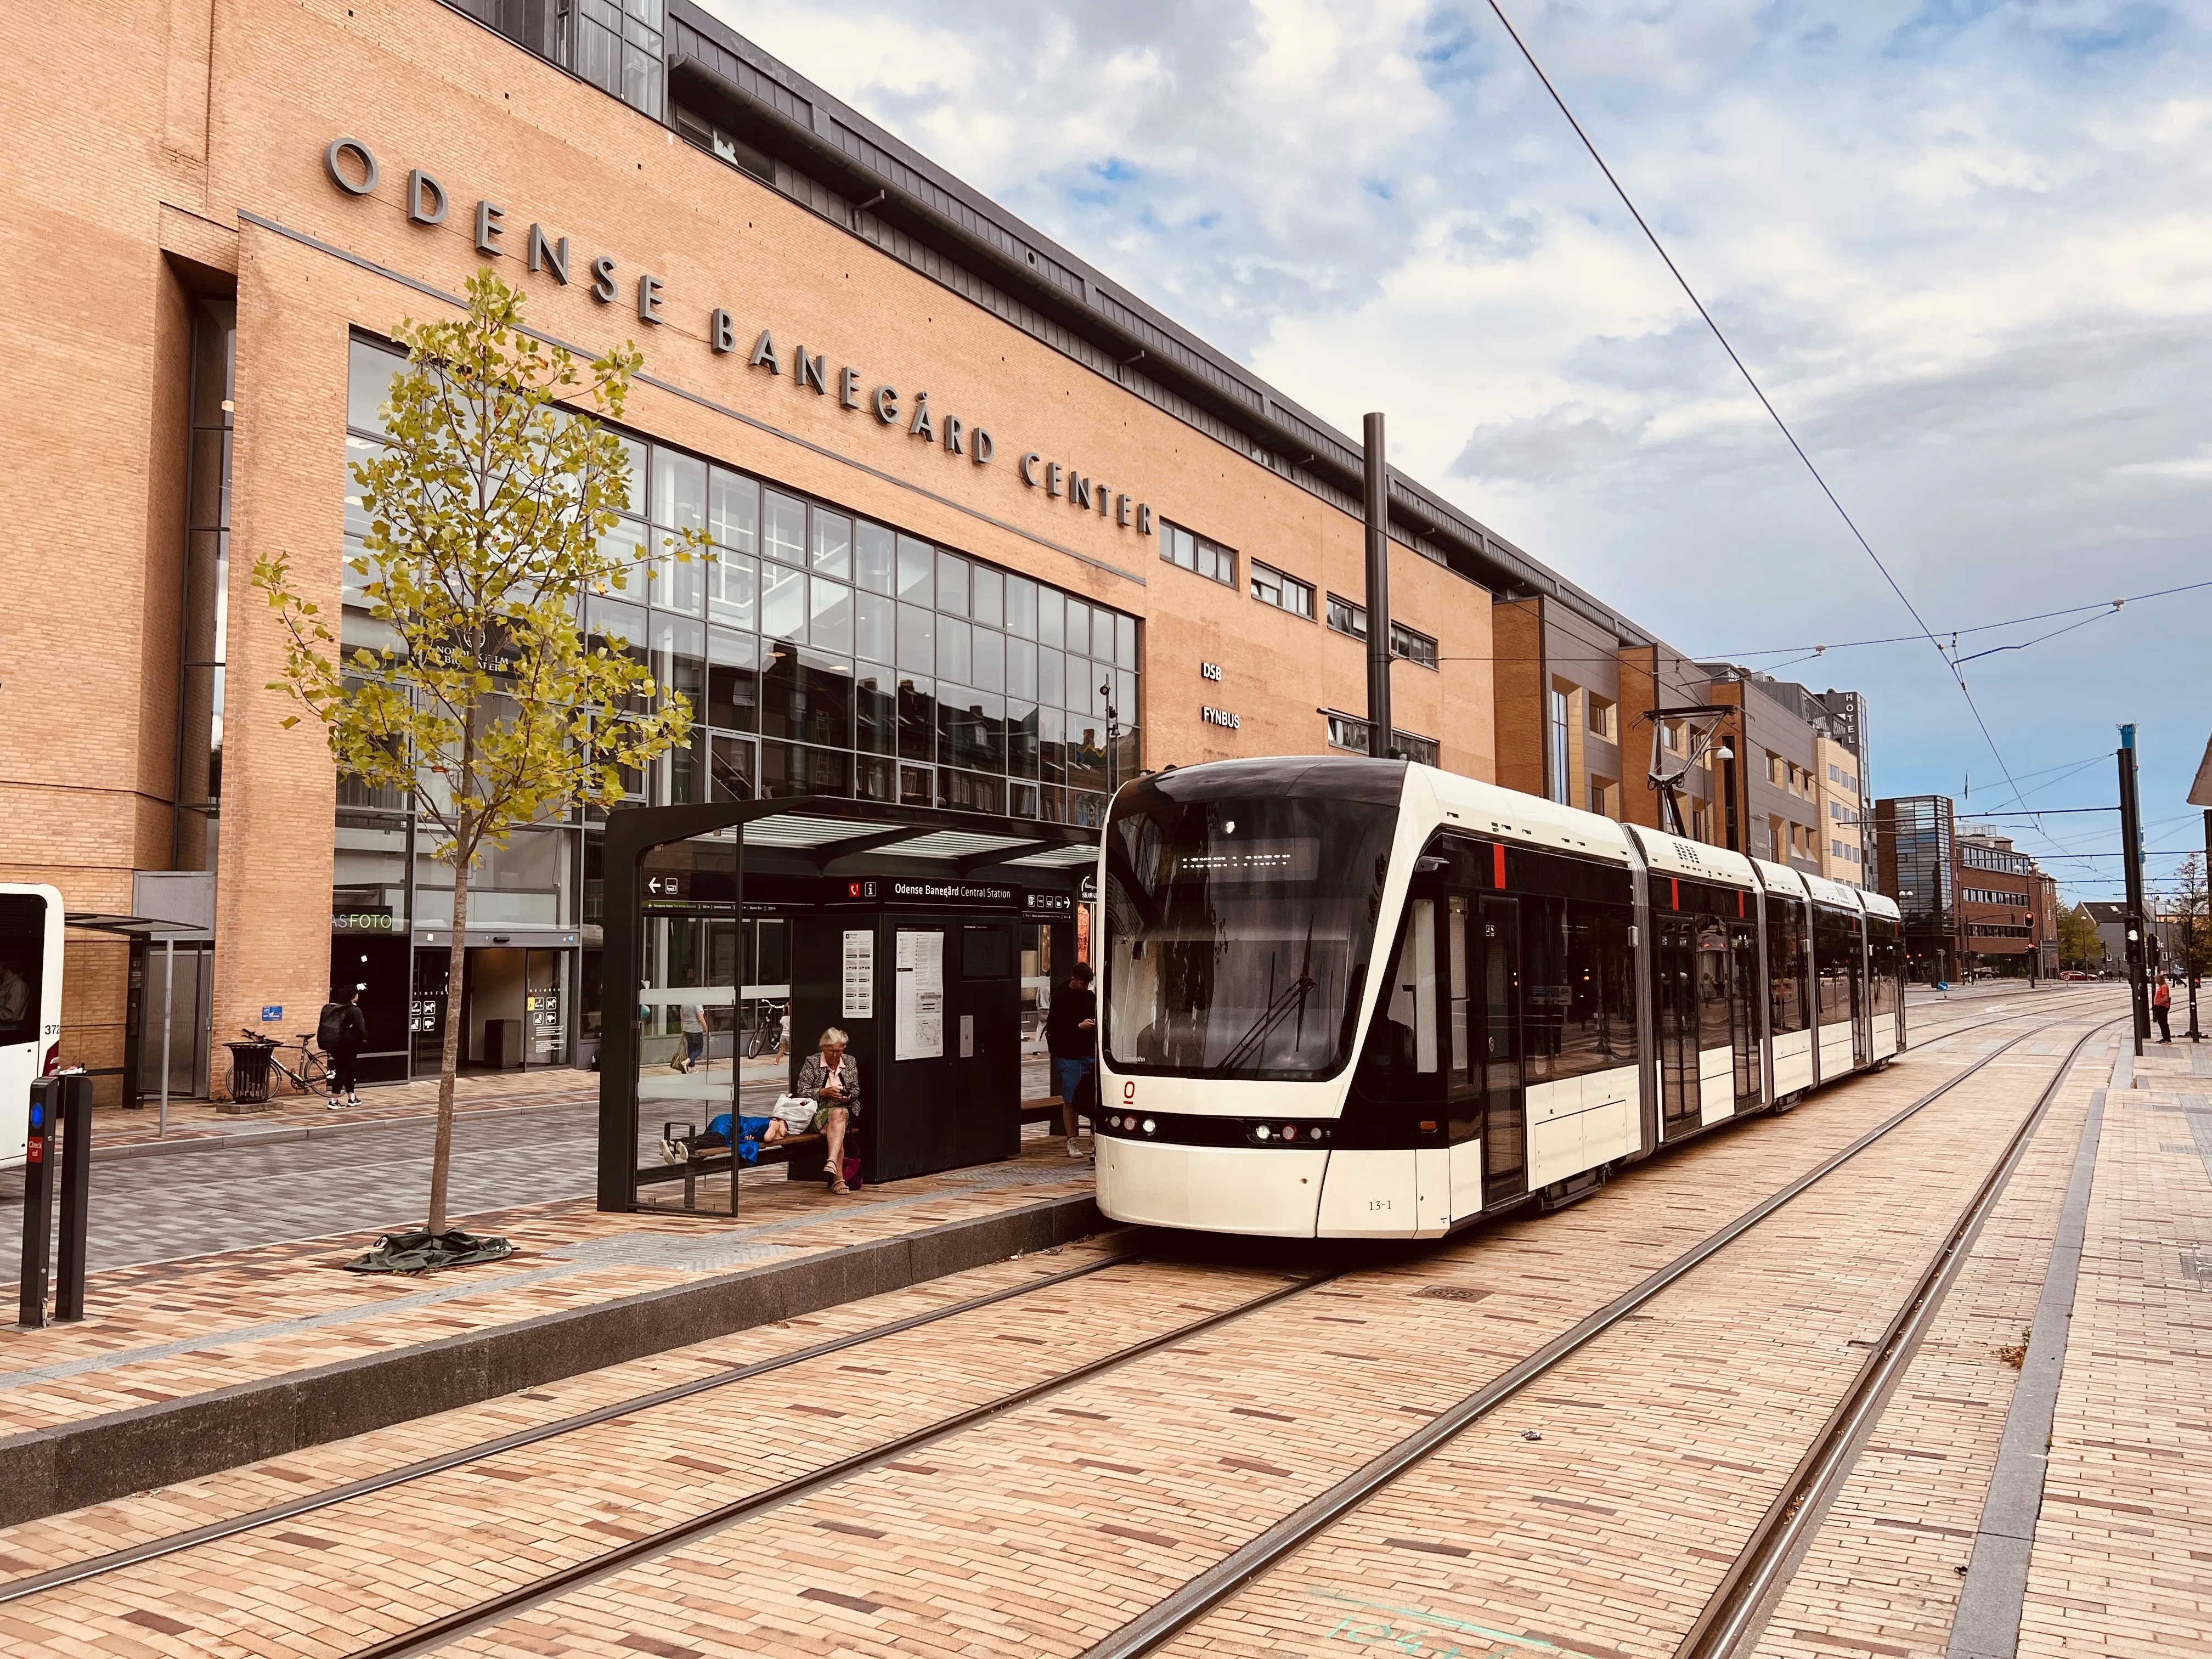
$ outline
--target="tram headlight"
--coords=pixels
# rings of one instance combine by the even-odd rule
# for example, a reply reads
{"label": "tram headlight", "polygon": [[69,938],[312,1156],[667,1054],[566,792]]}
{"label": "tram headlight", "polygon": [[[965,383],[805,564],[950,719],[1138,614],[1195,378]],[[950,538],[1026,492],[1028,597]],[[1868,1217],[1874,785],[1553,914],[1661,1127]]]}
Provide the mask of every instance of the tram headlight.
{"label": "tram headlight", "polygon": [[1256,1139],[1264,1141],[1269,1139],[1271,1133],[1268,1127],[1265,1125],[1256,1126],[1254,1133]]}
{"label": "tram headlight", "polygon": [[1157,1127],[1155,1120],[1147,1118],[1143,1121],[1141,1127],[1145,1133],[1150,1134],[1154,1133]]}

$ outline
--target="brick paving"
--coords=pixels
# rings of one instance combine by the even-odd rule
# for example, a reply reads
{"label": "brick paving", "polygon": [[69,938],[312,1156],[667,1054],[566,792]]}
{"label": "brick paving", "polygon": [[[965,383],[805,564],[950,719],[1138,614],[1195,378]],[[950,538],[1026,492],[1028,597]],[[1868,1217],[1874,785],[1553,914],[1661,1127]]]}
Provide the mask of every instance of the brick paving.
{"label": "brick paving", "polygon": [[1768,1620],[1758,1652],[1765,1659],[1834,1659],[1838,1653],[1934,1656],[1944,1654],[2019,1371],[2002,1352],[2023,1348],[2044,1283],[2046,1262],[2091,1096],[2109,1078],[2118,1038],[2108,1035],[2087,1046],[1978,1239],[1970,1258]]}
{"label": "brick paving", "polygon": [[2212,1655],[2212,1075],[2211,1055],[2179,1042],[2149,1046],[2134,1069],[2137,1088],[2109,1092],[2021,1631],[2021,1656]]}
{"label": "brick paving", "polygon": [[[483,1653],[1073,1652],[1808,1165],[2002,1038],[1999,1027],[1908,1055],[1888,1073],[1816,1096],[1795,1114],[1724,1132],[1642,1168],[1574,1210],[1410,1251],[1284,1251],[1284,1261],[1349,1261],[1352,1277],[996,1419],[907,1459],[579,1591],[459,1644]],[[1948,1220],[1998,1133],[1942,1131],[2019,1113],[2052,1062],[2014,1051],[1644,1310],[1646,1317],[1536,1387],[1179,1644],[1235,1651],[1400,1644],[1417,1622],[1420,1651],[1576,1635],[1586,1653],[1665,1651],[1642,1635],[1681,1616],[1790,1462],[1774,1442],[1817,1420]],[[1049,1291],[1050,1322],[989,1310],[886,1346],[883,1360],[849,1352],[742,1387],[689,1401],[443,1477],[430,1504],[398,1492],[0,1610],[0,1641],[59,1651],[340,1653],[516,1579],[870,1443],[1265,1287],[1252,1271],[1146,1263]],[[264,1503],[878,1319],[1036,1264],[1010,1264],[167,1490],[0,1534],[0,1565],[14,1575]],[[474,1320],[506,1298],[578,1289],[605,1269],[377,1319],[399,1341],[424,1314]],[[538,1210],[538,1250],[605,1224],[699,1239],[702,1224]],[[964,1203],[1050,1193],[1043,1182],[926,1196],[898,1215],[947,1219]],[[779,1232],[779,1246],[831,1249],[871,1224],[859,1211]],[[1482,1570],[1531,1604],[1501,1628],[1468,1586]],[[259,1295],[250,1272],[204,1263],[216,1303]],[[1630,1613],[1611,1642],[1562,1616],[1619,1606]],[[843,1421],[796,1409],[833,1399]],[[467,1517],[410,1534],[428,1513]],[[306,1277],[264,1261],[265,1279]]]}
{"label": "brick paving", "polygon": [[[261,1139],[274,1132],[304,1129],[319,1133],[368,1123],[405,1123],[435,1115],[439,1080],[434,1076],[399,1083],[367,1085],[360,1106],[331,1109],[319,1095],[292,1093],[282,1078],[264,1109],[245,1111],[208,1100],[172,1098],[167,1109],[166,1133],[154,1103],[133,1109],[118,1104],[94,1109],[93,1141],[100,1149],[163,1142]],[[519,1072],[469,1073],[455,1079],[456,1113],[465,1115],[597,1102],[599,1081],[598,1073],[564,1066]],[[789,1075],[785,1061],[765,1056],[739,1062],[744,1097],[773,1097]],[[727,1058],[720,1059],[691,1075],[685,1099],[727,1091]],[[1049,1068],[1040,1054],[1024,1055],[1021,1083],[1025,1097],[1041,1097],[1050,1091]],[[643,1116],[651,1115],[653,1089],[649,1087]],[[667,1080],[656,1067],[647,1084]]]}
{"label": "brick paving", "polygon": [[1958,1213],[1959,1207],[2051,1071],[2051,1060],[2005,1055],[1873,1146],[1473,1428],[1163,1650],[1177,1656],[1321,1653],[1383,1625],[1413,1652],[1445,1652],[1470,1624],[1593,1656],[1672,1654]]}
{"label": "brick paving", "polygon": [[772,1169],[744,1184],[742,1221],[659,1214],[600,1214],[582,1200],[467,1217],[471,1228],[509,1236],[518,1252],[506,1261],[417,1279],[345,1273],[338,1264],[366,1240],[277,1244],[92,1275],[84,1320],[39,1331],[0,1330],[0,1434],[10,1434],[193,1395],[742,1270],[749,1261],[785,1261],[1090,1189],[1090,1165],[1068,1164],[1057,1140],[1033,1140],[1015,1164],[907,1181],[841,1199]]}
{"label": "brick paving", "polygon": [[[1584,1206],[1364,1272],[1342,1285],[1238,1322],[1233,1339],[1176,1348],[964,1435],[929,1455],[926,1474],[889,1468],[623,1573],[456,1645],[486,1653],[617,1652],[639,1632],[690,1652],[1076,1651],[1395,1438],[1388,1419],[1430,1416],[1735,1213],[1748,1194],[1776,1184],[1927,1086],[1939,1068],[1923,1061],[1818,1098],[1797,1115],[1708,1141],[1640,1170]],[[1881,1297],[1870,1283],[1838,1314],[1849,1328],[1879,1328]],[[1924,1165],[1943,1150],[1932,1125],[1896,1167]],[[1480,1294],[1478,1304],[1419,1294],[1435,1285]],[[1829,1369],[1847,1377],[1857,1358],[1839,1339]],[[851,1542],[851,1516],[884,1539]],[[1684,1342],[1692,1356],[1712,1343],[1700,1328]],[[1436,1525],[1434,1508],[1399,1531]],[[1579,1498],[1564,1497],[1558,1513],[1574,1518]]]}

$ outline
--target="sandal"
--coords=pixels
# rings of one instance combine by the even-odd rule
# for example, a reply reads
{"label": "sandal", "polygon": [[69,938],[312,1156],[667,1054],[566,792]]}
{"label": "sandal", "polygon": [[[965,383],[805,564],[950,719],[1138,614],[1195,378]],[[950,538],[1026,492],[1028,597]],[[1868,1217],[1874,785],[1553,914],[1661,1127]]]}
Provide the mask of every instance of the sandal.
{"label": "sandal", "polygon": [[828,1189],[832,1195],[850,1195],[850,1188],[841,1176],[832,1181]]}

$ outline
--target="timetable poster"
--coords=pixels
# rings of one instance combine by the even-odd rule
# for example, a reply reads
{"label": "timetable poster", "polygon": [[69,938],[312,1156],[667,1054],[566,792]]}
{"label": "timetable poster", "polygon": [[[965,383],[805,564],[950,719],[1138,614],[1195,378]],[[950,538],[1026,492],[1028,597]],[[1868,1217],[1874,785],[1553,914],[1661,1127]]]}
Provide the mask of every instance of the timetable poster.
{"label": "timetable poster", "polygon": [[943,932],[901,930],[896,933],[895,1060],[941,1058],[944,1052],[943,1010]]}

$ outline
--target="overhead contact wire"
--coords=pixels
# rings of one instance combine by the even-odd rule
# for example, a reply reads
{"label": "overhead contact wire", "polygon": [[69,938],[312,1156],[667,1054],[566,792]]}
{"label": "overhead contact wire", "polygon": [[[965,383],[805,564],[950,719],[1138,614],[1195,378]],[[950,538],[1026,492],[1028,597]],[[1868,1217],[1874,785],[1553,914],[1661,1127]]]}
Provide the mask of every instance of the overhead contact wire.
{"label": "overhead contact wire", "polygon": [[1499,0],[1488,0],[1491,9],[1677,283],[1820,489],[1954,678],[1980,732],[2010,784],[2012,774],[1956,664],[1858,526],[1676,264],[1502,9]]}

